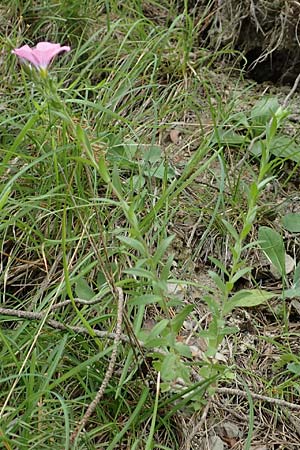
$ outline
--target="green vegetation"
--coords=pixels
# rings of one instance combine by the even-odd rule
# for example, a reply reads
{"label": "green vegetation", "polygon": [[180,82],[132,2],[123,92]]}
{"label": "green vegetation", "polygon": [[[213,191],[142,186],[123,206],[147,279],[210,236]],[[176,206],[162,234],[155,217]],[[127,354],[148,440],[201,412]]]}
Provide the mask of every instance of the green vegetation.
{"label": "green vegetation", "polygon": [[[257,425],[255,392],[266,397],[263,403],[266,414],[276,417],[281,405],[267,401],[269,397],[293,403],[299,394],[300,357],[294,347],[300,329],[292,325],[299,312],[299,268],[296,264],[300,215],[292,208],[299,157],[297,132],[287,132],[290,100],[285,102],[275,95],[258,96],[253,83],[243,81],[243,72],[232,63],[238,57],[228,48],[215,52],[201,45],[200,38],[208,12],[189,9],[188,2],[95,0],[51,2],[18,0],[1,2],[2,85],[0,115],[0,234],[1,238],[0,275],[0,381],[0,443],[4,449],[180,449],[189,438],[178,424],[209,407],[212,399],[224,395],[228,411],[234,394],[221,389],[239,387],[247,401],[242,406],[247,417],[240,440],[249,449]],[[61,55],[50,67],[48,78],[18,61],[11,49],[47,40],[71,46],[72,51]],[[272,268],[267,278],[261,276],[263,255]],[[289,422],[290,412],[286,403],[280,420]],[[277,356],[264,355],[266,347]],[[246,340],[249,333],[256,343]]]}

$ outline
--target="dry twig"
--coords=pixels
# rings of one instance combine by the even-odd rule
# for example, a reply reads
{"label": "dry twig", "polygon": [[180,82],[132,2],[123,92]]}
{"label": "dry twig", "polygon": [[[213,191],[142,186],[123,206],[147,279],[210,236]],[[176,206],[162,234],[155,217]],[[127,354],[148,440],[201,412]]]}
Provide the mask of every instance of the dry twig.
{"label": "dry twig", "polygon": [[89,419],[95,410],[104,393],[109,381],[112,376],[116,360],[118,346],[121,339],[122,319],[123,315],[124,299],[123,292],[121,288],[117,287],[116,289],[118,294],[118,308],[116,330],[114,342],[114,348],[113,348],[108,368],[106,372],[105,376],[99,389],[94,400],[90,404],[84,416],[75,430],[71,436],[70,441],[71,443],[75,443],[74,442],[81,430],[81,429],[85,427]]}
{"label": "dry twig", "polygon": [[[286,401],[285,400],[267,396],[250,392],[251,397],[254,399],[267,402],[275,405],[288,408],[292,410],[295,410],[300,411],[300,404],[297,404]],[[242,390],[231,388],[224,387],[216,388],[216,392],[219,394],[225,394],[234,395],[246,398],[248,397],[248,393]]]}
{"label": "dry twig", "polygon": [[[39,313],[20,310],[9,309],[0,307],[0,315],[10,316],[17,317],[21,319],[34,320],[43,320],[45,315],[44,313]],[[46,319],[45,323],[55,329],[58,329],[63,331],[67,331],[69,330],[75,333],[90,336],[90,332],[86,328],[77,326],[73,326],[65,325],[56,320],[50,319]],[[112,340],[116,339],[116,333],[109,332],[95,329],[92,329],[95,336],[99,338],[106,338]],[[126,343],[130,343],[130,340],[128,336],[124,334],[120,334],[119,339]],[[144,344],[140,341],[139,341],[141,348]]]}
{"label": "dry twig", "polygon": [[[118,327],[120,323],[119,318],[120,314],[123,313],[123,306],[121,311],[119,306],[118,309],[118,319],[116,333],[112,333],[105,331],[92,329],[96,337],[114,340],[115,348],[120,341],[127,343],[131,342],[128,336],[120,332]],[[44,320],[44,314],[31,312],[20,310],[16,310],[0,307],[0,315],[3,315],[17,317],[21,319],[34,320]],[[254,399],[267,402],[279,406],[288,408],[291,410],[300,411],[300,404],[293,403],[280,399],[250,392],[251,397]],[[79,334],[91,336],[88,330],[82,327],[72,326],[65,325],[53,319],[46,319],[45,323],[46,323],[53,328],[65,331],[69,330]],[[248,394],[243,390],[224,387],[216,388],[216,393],[240,396],[244,398],[248,398]],[[192,370],[192,375],[196,381],[202,381],[202,379],[195,370]],[[154,352],[164,353],[164,351],[158,348],[154,348],[150,350]],[[138,344],[141,348],[145,347],[144,343],[138,339]],[[107,374],[112,375],[108,373],[110,368],[114,362],[111,357],[111,362],[108,369]],[[122,292],[120,288],[116,288],[118,292]],[[118,301],[121,302],[122,294]]]}

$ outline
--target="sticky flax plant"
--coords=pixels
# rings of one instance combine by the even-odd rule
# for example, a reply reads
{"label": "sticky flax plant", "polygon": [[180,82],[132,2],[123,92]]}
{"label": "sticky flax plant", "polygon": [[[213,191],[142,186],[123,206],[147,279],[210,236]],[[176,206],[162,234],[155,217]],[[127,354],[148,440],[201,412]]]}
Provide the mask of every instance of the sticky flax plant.
{"label": "sticky flax plant", "polygon": [[[15,54],[29,61],[31,67],[25,66],[26,71],[33,81],[43,102],[31,100],[35,110],[14,142],[13,147],[19,145],[26,136],[30,134],[36,125],[45,120],[46,128],[52,130],[57,123],[63,131],[67,142],[74,142],[85,156],[77,154],[66,157],[63,151],[57,153],[55,149],[58,137],[53,134],[50,142],[52,146],[57,185],[64,185],[65,198],[61,211],[61,247],[63,258],[63,278],[57,296],[64,292],[70,299],[77,316],[95,342],[102,348],[89,322],[76,304],[74,297],[74,280],[70,270],[70,259],[68,251],[68,230],[70,226],[69,210],[73,197],[73,182],[79,165],[84,163],[94,171],[94,176],[102,180],[106,196],[105,200],[107,204],[119,207],[126,220],[126,225],[117,236],[118,240],[131,251],[135,251],[138,256],[133,267],[124,271],[129,278],[120,282],[126,288],[126,283],[135,283],[143,293],[142,285],[148,286],[151,293],[135,298],[131,306],[136,302],[137,315],[134,326],[134,331],[139,334],[146,305],[150,303],[157,303],[166,317],[147,339],[147,347],[158,345],[170,350],[160,363],[167,373],[167,364],[172,363],[174,367],[172,378],[178,376],[179,372],[185,372],[183,363],[176,372],[175,365],[180,362],[180,355],[187,353],[176,342],[176,336],[186,316],[192,308],[186,308],[174,319],[170,318],[169,311],[167,282],[170,277],[172,257],[168,258],[163,268],[161,262],[173,238],[172,236],[161,239],[157,248],[153,253],[147,243],[145,235],[157,213],[162,209],[169,196],[173,198],[183,190],[202,153],[198,152],[197,157],[178,181],[170,185],[170,189],[166,189],[162,198],[155,206],[141,225],[136,207],[135,197],[131,197],[130,204],[126,199],[118,171],[108,169],[105,155],[101,153],[96,157],[87,133],[82,126],[73,120],[72,112],[61,98],[57,84],[49,75],[47,63],[51,61],[53,54],[49,54],[47,61],[42,59],[42,55],[36,52],[41,46],[31,49],[26,45],[25,53],[15,50]],[[72,441],[100,400],[97,395],[72,438]],[[3,203],[9,198],[10,190],[22,172],[9,180],[9,187],[2,199]],[[20,370],[20,375],[38,340],[38,332]],[[41,328],[44,324],[56,297],[54,296],[47,309]],[[130,356],[126,362],[126,366],[121,378],[121,387],[131,360]],[[6,399],[6,406],[18,381],[17,377]],[[113,293],[120,288],[112,281],[110,288]],[[108,381],[105,377],[100,392],[101,397]],[[69,165],[70,158],[75,162],[75,167]],[[112,353],[111,360],[116,357],[116,353]],[[112,375],[111,367],[106,374]],[[44,155],[37,157],[43,161]],[[198,169],[192,177],[197,177]],[[55,50],[62,50],[59,45]],[[97,198],[95,204],[97,208]]]}
{"label": "sticky flax plant", "polygon": [[[247,209],[241,218],[241,231],[239,232],[233,227],[231,223],[224,219],[222,221],[232,241],[230,248],[232,259],[231,267],[227,268],[219,259],[211,257],[211,260],[219,271],[219,274],[213,271],[209,272],[210,276],[214,281],[217,290],[216,295],[206,295],[204,299],[208,305],[211,312],[211,321],[207,330],[200,331],[201,335],[207,339],[208,347],[206,354],[207,358],[213,358],[216,354],[221,343],[225,335],[233,333],[238,330],[233,327],[226,327],[225,322],[226,317],[235,307],[249,307],[261,304],[272,298],[274,294],[257,289],[247,290],[245,289],[233,294],[233,290],[238,280],[251,271],[251,267],[245,265],[243,258],[243,252],[250,247],[255,246],[257,242],[247,242],[247,238],[255,223],[258,206],[258,201],[261,193],[269,182],[274,178],[271,174],[274,163],[270,158],[273,142],[282,122],[286,116],[286,111],[279,107],[272,116],[263,133],[251,141],[250,146],[256,145],[260,146],[261,153],[257,178],[249,187],[247,197]],[[204,367],[203,374],[208,369]]]}

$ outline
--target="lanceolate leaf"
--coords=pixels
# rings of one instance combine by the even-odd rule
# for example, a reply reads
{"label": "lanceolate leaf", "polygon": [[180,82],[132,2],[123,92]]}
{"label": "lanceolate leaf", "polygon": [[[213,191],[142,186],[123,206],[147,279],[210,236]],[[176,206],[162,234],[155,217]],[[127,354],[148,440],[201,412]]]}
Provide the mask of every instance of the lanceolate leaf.
{"label": "lanceolate leaf", "polygon": [[269,260],[275,267],[281,276],[284,277],[286,276],[285,265],[285,250],[283,240],[281,235],[276,231],[268,227],[260,227],[258,234],[259,244],[261,248]]}
{"label": "lanceolate leaf", "polygon": [[274,293],[264,291],[257,289],[251,290],[242,290],[233,295],[224,306],[223,313],[226,314],[230,313],[234,308],[239,307],[252,307],[257,306],[264,303],[269,300],[273,297],[275,297]]}

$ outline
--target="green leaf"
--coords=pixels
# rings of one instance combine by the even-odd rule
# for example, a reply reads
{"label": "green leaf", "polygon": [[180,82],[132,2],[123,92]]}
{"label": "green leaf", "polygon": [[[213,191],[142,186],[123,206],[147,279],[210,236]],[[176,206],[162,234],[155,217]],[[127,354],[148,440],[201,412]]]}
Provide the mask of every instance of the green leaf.
{"label": "green leaf", "polygon": [[94,291],[92,290],[87,282],[84,278],[80,278],[77,282],[75,288],[76,295],[81,299],[86,300],[91,300],[95,295]]}
{"label": "green leaf", "polygon": [[175,257],[171,254],[168,258],[167,260],[163,266],[161,273],[161,279],[164,283],[168,283],[167,282],[170,276],[170,273],[174,258]]}
{"label": "green leaf", "polygon": [[252,268],[250,267],[245,267],[245,268],[238,270],[233,277],[231,281],[234,284],[242,277],[251,271]]}
{"label": "green leaf", "polygon": [[299,375],[300,375],[300,363],[292,362],[294,363],[290,363],[287,365],[287,369],[294,374]]}
{"label": "green leaf", "polygon": [[169,166],[167,168],[164,162],[163,162],[158,165],[159,166],[153,167],[152,167],[143,171],[143,175],[150,177],[152,177],[163,180],[164,179],[166,174],[168,180],[175,178],[175,172],[173,168]]}
{"label": "green leaf", "polygon": [[98,159],[98,166],[99,172],[101,176],[104,181],[104,182],[109,183],[110,181],[110,177],[107,168],[106,162],[104,156],[100,155]]}
{"label": "green leaf", "polygon": [[174,346],[174,350],[182,356],[189,358],[193,355],[192,354],[190,347],[188,345],[181,342],[176,342]]}
{"label": "green leaf", "polygon": [[286,276],[285,267],[285,250],[283,240],[281,235],[276,231],[271,228],[263,226],[259,228],[258,237],[259,245],[268,259],[272,263],[279,273],[283,278]]}
{"label": "green leaf", "polygon": [[144,152],[143,157],[144,162],[155,163],[161,160],[162,156],[162,153],[160,147],[156,146],[152,146]]}
{"label": "green leaf", "polygon": [[222,222],[225,226],[230,235],[232,236],[235,241],[239,241],[239,237],[237,232],[233,226],[227,221],[224,219],[223,218]]}
{"label": "green leaf", "polygon": [[144,342],[145,342],[146,345],[148,343],[159,336],[165,329],[169,324],[169,320],[167,319],[163,319],[155,325],[151,330]]}
{"label": "green leaf", "polygon": [[135,239],[129,237],[123,236],[117,236],[117,240],[118,239],[128,247],[137,251],[143,256],[147,256],[145,254],[145,248],[143,244],[139,241]]}
{"label": "green leaf", "polygon": [[281,297],[285,298],[283,299],[290,298],[300,297],[300,288],[298,287],[292,287],[294,288],[287,289],[283,291],[283,296]]}
{"label": "green leaf", "polygon": [[218,268],[222,271],[221,272],[229,276],[229,274],[225,267],[225,266],[221,261],[214,257],[208,256],[210,257],[208,257],[211,262]]}
{"label": "green leaf", "polygon": [[300,264],[299,262],[296,266],[293,279],[294,287],[295,288],[300,288]]}
{"label": "green leaf", "polygon": [[178,313],[176,315],[171,321],[171,325],[172,329],[176,334],[179,333],[184,321],[194,308],[194,305],[187,305]]}
{"label": "green leaf", "polygon": [[167,381],[172,381],[178,378],[182,378],[183,380],[188,381],[189,379],[189,370],[187,366],[181,361],[179,356],[173,353],[168,353],[170,354],[165,355],[160,368],[162,380]]}
{"label": "green leaf", "polygon": [[252,307],[257,306],[266,302],[272,298],[276,296],[275,294],[257,289],[251,290],[242,290],[233,295],[225,304],[223,310],[223,314],[227,314],[231,312],[234,308],[239,307]]}
{"label": "green leaf", "polygon": [[251,113],[251,117],[253,125],[266,125],[274,115],[280,106],[277,97],[264,97],[264,98],[260,100],[256,103],[252,109]]}
{"label": "green leaf", "polygon": [[220,127],[216,129],[212,137],[212,145],[215,145],[220,143],[221,145],[234,146],[240,146],[244,143],[246,138],[243,135],[229,129],[225,129]]}
{"label": "green leaf", "polygon": [[296,162],[300,162],[300,149],[299,144],[295,143],[290,137],[281,135],[280,136],[276,136],[272,141],[272,145],[270,149],[270,152],[274,155],[281,158],[289,159]]}
{"label": "green leaf", "polygon": [[120,170],[117,164],[115,164],[113,168],[112,177],[112,182],[114,187],[119,194],[121,194],[123,193],[123,189],[119,174],[119,170]]}
{"label": "green leaf", "polygon": [[290,232],[295,233],[296,233],[300,232],[300,213],[289,213],[282,217],[282,224],[284,228]]}
{"label": "green leaf", "polygon": [[9,187],[5,189],[4,189],[1,194],[0,199],[0,211],[4,207],[9,197],[11,192],[11,188]]}
{"label": "green leaf", "polygon": [[134,297],[131,301],[130,299],[129,304],[133,306],[136,305],[140,306],[141,305],[156,304],[161,302],[162,301],[162,297],[158,295],[150,294],[144,294],[146,295],[141,295]]}
{"label": "green leaf", "polygon": [[161,261],[167,250],[170,245],[174,239],[175,237],[174,233],[173,235],[170,236],[162,240],[158,245],[155,253],[153,256],[153,261],[155,265],[156,266]]}
{"label": "green leaf", "polygon": [[99,271],[97,275],[97,286],[99,289],[107,282],[105,274],[101,271]]}
{"label": "green leaf", "polygon": [[259,140],[255,142],[254,143],[251,147],[251,152],[253,155],[258,157],[259,156],[262,154],[265,143],[265,141],[263,140]]}
{"label": "green leaf", "polygon": [[218,274],[212,271],[208,271],[208,274],[214,282],[219,290],[224,294],[226,293],[226,286],[222,279],[221,278]]}

